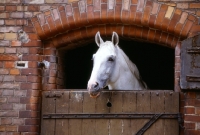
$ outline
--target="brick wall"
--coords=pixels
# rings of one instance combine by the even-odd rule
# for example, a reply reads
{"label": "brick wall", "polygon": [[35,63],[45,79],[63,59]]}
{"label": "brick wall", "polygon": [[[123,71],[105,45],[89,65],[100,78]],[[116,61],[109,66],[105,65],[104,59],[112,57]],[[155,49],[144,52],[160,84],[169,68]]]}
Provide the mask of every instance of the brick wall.
{"label": "brick wall", "polygon": [[[85,1],[71,0],[5,0],[0,0],[0,135],[34,135],[39,134],[40,124],[41,91],[48,90],[64,87],[63,80],[64,68],[62,65],[63,61],[62,52],[57,49],[63,47],[67,49],[75,48],[94,39],[94,34],[99,30],[103,36],[110,36],[113,29],[121,36],[136,40],[143,40],[174,48],[176,53],[175,62],[175,91],[181,91],[179,87],[180,63],[180,46],[179,41],[198,34],[200,30],[199,24],[200,8],[199,2],[195,0],[148,0],[89,0]],[[180,110],[185,116],[185,125],[186,129],[181,131],[181,134],[188,135],[195,135],[200,134],[200,109],[199,107],[200,97],[198,92],[186,92],[181,94],[180,102],[181,106]],[[23,43],[19,40],[18,31],[22,29],[29,35],[30,41],[27,43]],[[15,68],[15,61],[28,61],[28,68],[24,69]],[[37,64],[44,60],[50,62],[50,68],[45,68]]]}

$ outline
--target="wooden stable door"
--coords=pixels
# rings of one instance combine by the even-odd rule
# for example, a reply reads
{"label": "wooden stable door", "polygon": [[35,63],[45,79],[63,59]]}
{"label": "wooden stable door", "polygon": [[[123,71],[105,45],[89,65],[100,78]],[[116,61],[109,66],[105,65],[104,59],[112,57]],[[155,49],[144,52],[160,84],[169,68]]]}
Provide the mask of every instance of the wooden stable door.
{"label": "wooden stable door", "polygon": [[[179,93],[171,91],[107,91],[103,91],[99,97],[95,99],[90,97],[87,90],[56,90],[54,91],[47,91],[43,92],[42,99],[42,114],[41,135],[135,135],[149,120],[149,118],[145,118],[146,115],[142,116],[139,118],[133,118],[131,114],[139,115],[142,114],[166,114],[171,113],[175,114],[179,112]],[[179,135],[179,125],[177,119],[159,118],[143,135]],[[118,116],[125,117],[127,113],[130,118],[118,118]],[[97,114],[97,118],[93,118],[93,114]],[[107,118],[106,119],[107,115],[113,118]],[[81,114],[83,116],[78,116]],[[78,118],[83,117],[85,118]]]}

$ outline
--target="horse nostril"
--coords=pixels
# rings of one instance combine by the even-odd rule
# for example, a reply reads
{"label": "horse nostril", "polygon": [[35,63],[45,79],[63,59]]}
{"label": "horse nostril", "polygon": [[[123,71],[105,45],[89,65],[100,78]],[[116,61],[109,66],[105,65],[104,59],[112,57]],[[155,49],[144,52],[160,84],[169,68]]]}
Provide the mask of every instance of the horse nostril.
{"label": "horse nostril", "polygon": [[94,88],[97,88],[99,84],[98,83],[97,81],[96,84],[95,83]]}

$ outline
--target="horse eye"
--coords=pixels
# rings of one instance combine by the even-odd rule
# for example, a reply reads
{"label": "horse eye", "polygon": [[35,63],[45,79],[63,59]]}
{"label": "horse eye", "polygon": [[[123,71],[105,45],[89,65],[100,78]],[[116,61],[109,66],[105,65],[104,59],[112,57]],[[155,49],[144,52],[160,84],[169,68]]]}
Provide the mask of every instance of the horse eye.
{"label": "horse eye", "polygon": [[111,57],[109,57],[108,61],[113,62],[115,60]]}

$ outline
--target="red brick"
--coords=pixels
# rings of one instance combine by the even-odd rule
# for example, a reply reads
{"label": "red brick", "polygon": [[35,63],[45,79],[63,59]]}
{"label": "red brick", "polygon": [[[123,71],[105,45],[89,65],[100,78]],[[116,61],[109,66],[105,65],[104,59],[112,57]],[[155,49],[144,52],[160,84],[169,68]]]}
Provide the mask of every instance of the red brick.
{"label": "red brick", "polygon": [[9,60],[13,61],[18,60],[18,57],[15,55],[0,55],[0,61],[5,61]]}
{"label": "red brick", "polygon": [[151,7],[145,7],[142,20],[142,24],[145,24],[143,25],[148,26],[149,19],[150,17]]}
{"label": "red brick", "polygon": [[157,16],[155,26],[156,28],[160,29],[160,27],[163,21],[163,19],[167,10],[168,6],[163,4],[162,4],[160,8],[160,10]]}
{"label": "red brick", "polygon": [[175,27],[179,20],[181,16],[181,15],[175,13],[172,18],[169,24],[168,28],[168,32],[172,32],[171,33],[175,32]]}
{"label": "red brick", "polygon": [[21,83],[21,88],[20,86],[21,90],[23,90],[32,89],[32,83]]}
{"label": "red brick", "polygon": [[81,26],[81,25],[80,22],[81,24],[80,19],[80,15],[79,8],[73,8],[73,11],[75,23],[77,27]]}
{"label": "red brick", "polygon": [[13,126],[9,125],[10,126],[6,126],[6,131],[8,131],[12,132],[17,131],[17,126]]}
{"label": "red brick", "polygon": [[10,69],[10,74],[13,75],[19,75],[20,73],[19,69]]}
{"label": "red brick", "polygon": [[[121,13],[122,5],[120,4],[116,4],[115,9],[115,16],[114,16],[116,24],[117,23],[121,23],[122,22],[121,19]],[[105,15],[104,14],[104,16],[105,16]]]}
{"label": "red brick", "polygon": [[21,97],[20,99],[20,103],[25,104],[31,104],[29,103],[34,104],[41,102],[40,101],[40,97]]}
{"label": "red brick", "polygon": [[160,38],[160,42],[161,44],[165,44],[166,42],[166,40],[168,36],[168,34],[164,32],[162,32],[162,34]]}
{"label": "red brick", "polygon": [[185,107],[185,114],[195,114],[195,108],[193,107]]}
{"label": "red brick", "polygon": [[46,37],[43,31],[41,26],[40,26],[39,22],[35,21],[37,22],[33,23],[34,26],[39,37],[42,39],[46,38]]}
{"label": "red brick", "polygon": [[7,98],[0,98],[0,103],[3,104],[1,103],[6,103],[7,102]]}
{"label": "red brick", "polygon": [[7,68],[14,68],[15,66],[15,62],[7,62],[7,61],[4,63],[4,67]]}
{"label": "red brick", "polygon": [[14,76],[10,75],[5,75],[3,79],[4,82],[13,82],[14,80]]}
{"label": "red brick", "polygon": [[8,110],[10,111],[1,111],[0,114],[1,117],[18,117],[18,111],[14,111]]}
{"label": "red brick", "polygon": [[39,111],[40,111],[40,105],[38,104],[27,104],[26,106],[26,110]]}
{"label": "red brick", "polygon": [[17,10],[17,6],[6,6],[6,11],[16,11]]}
{"label": "red brick", "polygon": [[200,131],[194,130],[185,130],[185,131],[184,135],[199,135],[200,133]]}
{"label": "red brick", "polygon": [[189,6],[189,8],[200,8],[200,3],[190,3]]}
{"label": "red brick", "polygon": [[44,55],[56,55],[56,50],[54,49],[44,49]]}
{"label": "red brick", "polygon": [[4,82],[6,83],[0,83],[0,88],[3,89],[19,89],[19,84],[17,83],[12,83],[8,82],[10,83]]}
{"label": "red brick", "polygon": [[44,60],[47,60],[45,61],[56,63],[57,61],[57,57],[53,56],[44,56]]}
{"label": "red brick", "polygon": [[49,90],[56,89],[56,84],[43,84],[43,90]]}
{"label": "red brick", "polygon": [[16,25],[16,20],[12,20],[14,19],[10,20],[12,19],[8,20],[5,20],[5,24],[8,25]]}
{"label": "red brick", "polygon": [[12,119],[10,118],[1,118],[1,125],[8,125],[12,124]]}
{"label": "red brick", "polygon": [[39,132],[39,127],[37,126],[19,126],[18,131],[21,132]]}
{"label": "red brick", "polygon": [[14,118],[13,117],[13,122],[11,122],[15,125],[24,125],[25,121],[24,123],[25,120],[24,119]]}
{"label": "red brick", "polygon": [[195,99],[196,97],[196,92],[186,92],[185,94],[185,98],[190,99]]}
{"label": "red brick", "polygon": [[187,121],[196,122],[200,122],[200,117],[199,116],[189,115],[185,115],[184,120]]}
{"label": "red brick", "polygon": [[26,104],[13,104],[13,110],[25,110],[26,106]]}
{"label": "red brick", "polygon": [[0,11],[4,11],[5,10],[5,6],[0,6]]}
{"label": "red brick", "polygon": [[27,77],[25,76],[15,76],[15,81],[18,82],[26,82],[27,81]]}
{"label": "red brick", "polygon": [[[38,66],[38,62],[34,61],[36,62],[29,61],[28,63],[28,67],[31,68],[37,68]],[[26,73],[25,72],[25,74],[26,74]]]}
{"label": "red brick", "polygon": [[49,76],[51,76],[56,77],[57,73],[57,70],[50,70],[50,72]]}
{"label": "red brick", "polygon": [[39,125],[40,121],[39,119],[26,119],[25,121],[25,125]]}
{"label": "red brick", "polygon": [[39,118],[39,112],[35,111],[19,111],[19,118]]}
{"label": "red brick", "polygon": [[1,126],[0,124],[0,132],[4,132],[6,130],[6,126],[5,125]]}
{"label": "red brick", "polygon": [[37,5],[28,5],[28,9],[26,10],[30,11],[37,12],[39,11],[39,6]]}
{"label": "red brick", "polygon": [[[113,23],[114,21],[114,10],[108,10],[107,17],[107,19],[109,23]],[[128,19],[127,21],[129,14],[129,12],[128,11],[124,11],[123,9],[122,14],[122,21],[123,23],[127,23]]]}
{"label": "red brick", "polygon": [[22,12],[11,12],[10,15],[11,18],[23,18],[24,17],[24,13]]}
{"label": "red brick", "polygon": [[13,105],[11,104],[1,104],[0,106],[0,110],[12,110],[13,109]]}
{"label": "red brick", "polygon": [[41,69],[36,69],[28,68],[26,69],[21,69],[21,74],[24,75],[41,75]]}
{"label": "red brick", "polygon": [[30,33],[28,34],[30,39],[33,40],[39,40],[39,38],[37,34],[35,33]]}
{"label": "red brick", "polygon": [[139,25],[141,25],[141,20],[142,12],[136,12],[135,23]]}
{"label": "red brick", "polygon": [[[87,8],[87,16],[86,14],[88,23],[93,24],[95,23],[94,17],[93,6],[91,5],[90,4]],[[104,16],[101,18],[101,21],[105,21],[106,20],[106,16]],[[106,11],[102,11],[103,13],[103,15],[104,15]],[[105,4],[104,3],[102,8],[104,8]]]}
{"label": "red brick", "polygon": [[196,107],[195,110],[195,114],[200,115],[200,108],[198,107]]}
{"label": "red brick", "polygon": [[27,43],[22,46],[33,47],[41,47],[42,46],[42,42],[40,41],[34,40],[32,40]]}
{"label": "red brick", "polygon": [[[19,103],[20,99],[20,97],[9,97],[8,99],[8,103]],[[15,96],[17,95],[15,94],[14,94]],[[15,92],[16,94],[16,89]]]}
{"label": "red brick", "polygon": [[17,40],[13,40],[12,42],[11,40],[11,46],[21,46],[22,43],[21,42]]}
{"label": "red brick", "polygon": [[30,55],[23,55],[22,58],[23,61],[40,61],[40,55],[32,55],[28,54]]}
{"label": "red brick", "polygon": [[30,26],[32,27],[28,26],[23,26],[23,30],[27,33],[31,32],[32,33],[36,32],[35,31],[34,27]]}
{"label": "red brick", "polygon": [[16,53],[16,48],[5,48],[5,53]]}
{"label": "red brick", "polygon": [[193,24],[193,22],[189,20],[187,20],[185,25],[182,30],[181,35],[182,36],[186,37],[188,35],[189,31]]}
{"label": "red brick", "polygon": [[12,96],[14,92],[13,90],[4,90],[2,94],[4,95],[2,96]]}
{"label": "red brick", "polygon": [[0,61],[0,68],[4,67],[3,66],[3,62]]}
{"label": "red brick", "polygon": [[31,96],[35,97],[39,97],[41,95],[40,90],[29,90],[28,89],[27,94],[26,96],[30,96],[31,98]]}
{"label": "red brick", "polygon": [[29,53],[29,48],[23,47],[24,48],[19,47],[21,48],[17,48],[17,53],[25,54]]}
{"label": "red brick", "polygon": [[27,25],[28,24],[27,20],[23,19],[17,19],[16,21],[16,25]]}
{"label": "red brick", "polygon": [[30,82],[41,82],[42,80],[42,78],[38,76],[28,76],[27,81]]}
{"label": "red brick", "polygon": [[29,48],[29,54],[38,54],[43,55],[43,49],[41,48],[37,48],[33,47],[35,48]]}

